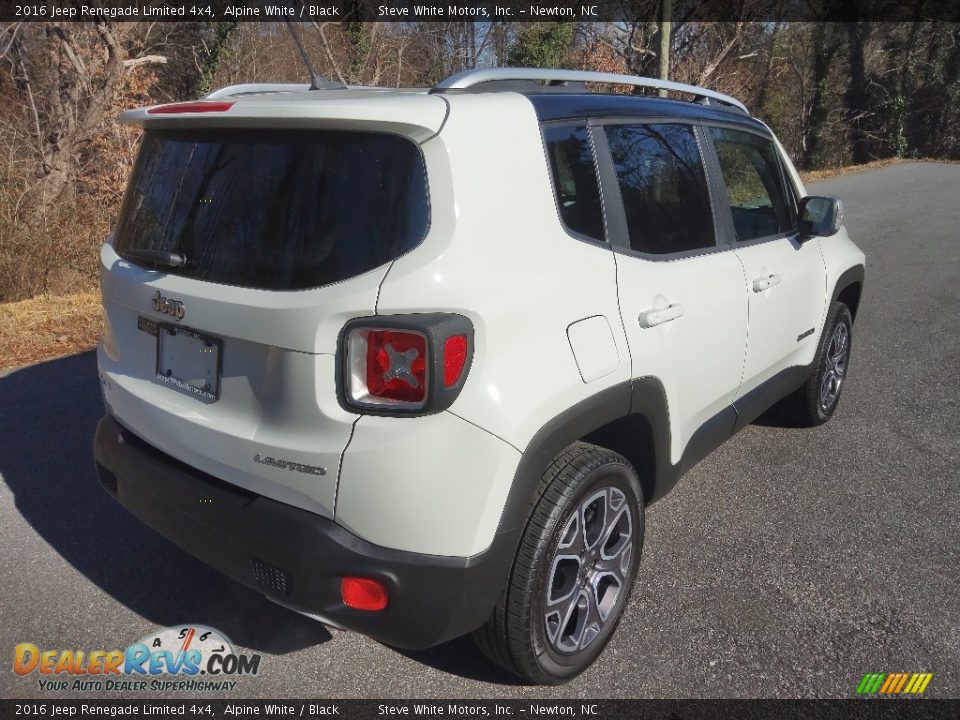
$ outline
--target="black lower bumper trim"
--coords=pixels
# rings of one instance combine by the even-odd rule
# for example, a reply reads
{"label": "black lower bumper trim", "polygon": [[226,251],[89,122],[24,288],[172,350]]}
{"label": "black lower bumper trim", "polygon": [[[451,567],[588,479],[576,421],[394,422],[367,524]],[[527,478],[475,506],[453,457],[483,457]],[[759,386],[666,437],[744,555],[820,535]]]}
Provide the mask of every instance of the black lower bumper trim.
{"label": "black lower bumper trim", "polygon": [[[99,477],[106,490],[136,517],[175,544],[230,577],[286,605],[330,620],[334,624],[365,634],[387,644],[408,649],[425,649],[478,628],[489,616],[508,573],[517,541],[517,532],[499,534],[486,552],[466,559],[411,553],[380,547],[360,539],[331,520],[242,489],[205,474],[153,448],[108,416],[99,421],[93,447]],[[389,606],[378,613],[347,608],[341,601],[340,580],[345,575],[368,577],[384,582],[389,592]]]}

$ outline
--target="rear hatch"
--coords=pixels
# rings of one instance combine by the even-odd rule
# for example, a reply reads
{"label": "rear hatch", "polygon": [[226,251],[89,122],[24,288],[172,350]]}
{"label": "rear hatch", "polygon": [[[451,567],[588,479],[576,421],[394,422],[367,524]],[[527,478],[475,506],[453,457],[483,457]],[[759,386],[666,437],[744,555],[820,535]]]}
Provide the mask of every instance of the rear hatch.
{"label": "rear hatch", "polygon": [[336,397],[336,345],[340,328],[352,317],[374,314],[378,289],[391,260],[415,248],[429,228],[429,201],[423,159],[417,143],[438,132],[445,113],[444,101],[428,96],[404,96],[285,93],[288,97],[259,96],[221,103],[208,113],[202,104],[189,106],[187,112],[134,111],[124,118],[144,125],[145,133],[111,242],[103,247],[101,275],[106,321],[99,357],[106,409],[138,436],[177,459],[228,482],[331,518],[333,513],[339,463],[356,417],[339,407]]}

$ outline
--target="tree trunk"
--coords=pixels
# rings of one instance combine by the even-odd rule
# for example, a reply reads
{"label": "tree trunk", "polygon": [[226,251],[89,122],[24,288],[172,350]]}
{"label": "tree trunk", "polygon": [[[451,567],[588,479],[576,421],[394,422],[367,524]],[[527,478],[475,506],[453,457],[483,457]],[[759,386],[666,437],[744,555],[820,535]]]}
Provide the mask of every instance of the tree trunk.
{"label": "tree trunk", "polygon": [[960,133],[957,129],[960,125],[960,30],[947,24],[936,28],[936,32],[940,37],[942,46],[939,50],[937,59],[930,65],[939,66],[939,72],[930,74],[937,79],[928,78],[928,82],[934,83],[943,89],[932,109],[932,117],[929,121],[929,130],[927,134],[925,151],[932,156],[957,159],[960,155]]}
{"label": "tree trunk", "polygon": [[811,83],[811,104],[807,127],[803,133],[807,140],[802,165],[809,169],[821,161],[819,154],[822,148],[825,122],[830,113],[828,80],[831,66],[839,45],[837,32],[833,23],[817,22],[813,24],[813,56]]}
{"label": "tree trunk", "polygon": [[764,62],[764,67],[759,86],[755,104],[756,112],[762,113],[766,98],[769,85],[769,81],[776,47],[776,40],[782,23],[779,18],[780,12],[782,9],[782,3],[778,10],[778,18],[770,32],[769,39],[766,50],[766,56]]}
{"label": "tree trunk", "polygon": [[44,216],[69,193],[77,168],[78,155],[82,152],[102,123],[118,89],[124,67],[125,53],[109,23],[97,22],[95,27],[107,59],[96,69],[84,63],[80,55],[74,48],[70,33],[55,24],[47,27],[48,55],[56,75],[48,100],[49,109],[44,146],[41,150],[42,158],[42,172],[38,187],[39,199],[37,205],[38,215]]}
{"label": "tree trunk", "polygon": [[[669,80],[670,70],[670,57],[672,24],[671,20],[672,8],[672,0],[661,0],[660,7],[659,30],[659,78],[662,80]],[[661,97],[667,97],[667,91],[662,89],[658,91]]]}
{"label": "tree trunk", "polygon": [[850,83],[846,96],[846,115],[851,137],[853,163],[858,164],[867,162],[871,155],[865,128],[870,111],[866,87],[866,76],[864,58],[864,45],[871,32],[871,24],[867,22],[845,22],[848,41],[849,54]]}
{"label": "tree trunk", "polygon": [[194,92],[197,97],[206,95],[210,90],[217,71],[220,65],[231,34],[237,28],[238,22],[218,22],[214,24],[214,38],[210,44],[209,49],[204,59]]}

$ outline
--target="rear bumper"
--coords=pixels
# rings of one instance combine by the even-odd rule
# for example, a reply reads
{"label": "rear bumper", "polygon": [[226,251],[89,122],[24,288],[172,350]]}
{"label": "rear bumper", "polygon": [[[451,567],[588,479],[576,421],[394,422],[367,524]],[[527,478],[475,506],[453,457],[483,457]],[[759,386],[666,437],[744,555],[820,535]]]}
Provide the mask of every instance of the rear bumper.
{"label": "rear bumper", "polygon": [[[232,578],[289,607],[320,616],[341,627],[360,632],[388,644],[407,649],[423,649],[456,637],[479,627],[491,613],[510,566],[517,541],[517,532],[498,534],[488,551],[468,558],[435,556],[399,551],[374,545],[358,538],[333,521],[218,480],[176,460],[145,443],[108,416],[99,421],[94,442],[94,454],[101,483],[133,515],[184,550]],[[347,608],[341,601],[340,580],[345,575],[368,577],[384,582],[389,592],[389,607],[378,613]]]}

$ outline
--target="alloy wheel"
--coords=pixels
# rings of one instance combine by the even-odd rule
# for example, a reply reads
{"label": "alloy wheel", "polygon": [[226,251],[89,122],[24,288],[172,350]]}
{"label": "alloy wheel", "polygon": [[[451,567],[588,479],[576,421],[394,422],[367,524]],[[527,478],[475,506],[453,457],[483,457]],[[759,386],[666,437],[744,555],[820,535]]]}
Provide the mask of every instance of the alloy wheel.
{"label": "alloy wheel", "polygon": [[615,622],[618,614],[615,610],[622,596],[630,590],[633,546],[634,518],[624,493],[615,487],[609,486],[593,491],[569,518],[563,527],[558,545],[549,566],[549,577],[545,591],[544,620],[547,639],[556,651],[567,654],[577,652],[587,647],[596,639],[607,624]]}
{"label": "alloy wheel", "polygon": [[849,353],[849,330],[845,322],[838,322],[833,332],[827,349],[824,372],[820,384],[819,398],[821,410],[825,412],[830,410],[837,401],[847,368]]}

